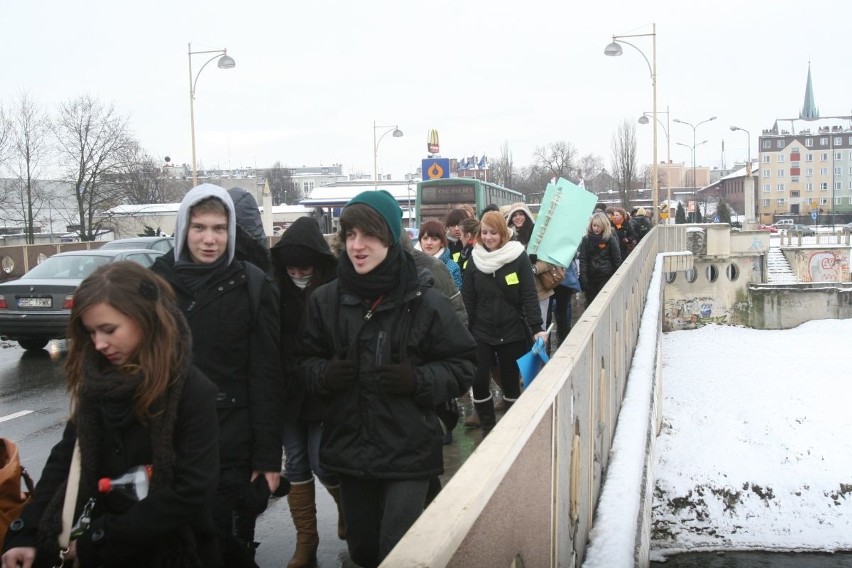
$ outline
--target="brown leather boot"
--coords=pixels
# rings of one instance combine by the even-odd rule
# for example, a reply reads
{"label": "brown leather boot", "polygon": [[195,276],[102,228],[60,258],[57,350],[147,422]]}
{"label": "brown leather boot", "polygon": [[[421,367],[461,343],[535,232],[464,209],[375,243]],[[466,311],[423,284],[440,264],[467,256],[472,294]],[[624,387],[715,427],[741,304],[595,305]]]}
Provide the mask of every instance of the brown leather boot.
{"label": "brown leather boot", "polygon": [[346,540],[346,525],[342,510],[342,506],[340,496],[340,485],[332,487],[326,485],[326,488],[334,500],[337,506],[338,516],[337,530],[338,538],[342,540]]}
{"label": "brown leather boot", "polygon": [[317,565],[317,552],[319,541],[316,512],[315,495],[315,484],[313,479],[307,483],[293,484],[287,497],[292,518],[297,532],[296,549],[292,558],[286,568],[311,568]]}
{"label": "brown leather boot", "polygon": [[471,413],[465,420],[464,423],[465,428],[472,429],[480,427],[480,422],[478,414],[474,407]]}

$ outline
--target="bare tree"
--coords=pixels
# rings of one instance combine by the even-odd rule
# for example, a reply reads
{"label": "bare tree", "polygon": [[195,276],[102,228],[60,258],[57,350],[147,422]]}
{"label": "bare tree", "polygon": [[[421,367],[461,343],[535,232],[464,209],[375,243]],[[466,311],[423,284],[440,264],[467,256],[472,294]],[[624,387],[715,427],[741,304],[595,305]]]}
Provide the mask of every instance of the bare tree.
{"label": "bare tree", "polygon": [[291,170],[282,166],[280,162],[276,162],[273,166],[265,171],[265,177],[268,182],[274,205],[287,204],[297,204],[302,198],[302,193],[297,184],[293,180],[291,174]]}
{"label": "bare tree", "polygon": [[612,166],[613,176],[617,182],[622,206],[629,209],[630,205],[629,192],[637,177],[636,152],[636,140],[635,125],[632,120],[624,119],[612,139]]}
{"label": "bare tree", "polygon": [[579,159],[579,163],[578,167],[580,179],[585,180],[589,179],[600,173],[604,170],[604,163],[602,158],[594,154],[587,154]]}
{"label": "bare tree", "polygon": [[42,165],[50,150],[49,140],[50,122],[45,112],[35,100],[27,92],[21,92],[10,115],[11,138],[10,148],[16,180],[3,199],[19,217],[12,220],[23,224],[29,245],[34,243],[34,219],[43,205],[45,196],[39,192],[36,181]]}
{"label": "bare tree", "polygon": [[516,182],[513,161],[513,157],[508,145],[508,141],[504,141],[501,145],[500,150],[500,156],[490,166],[491,171],[493,172],[490,178],[495,183],[504,187],[513,189]]}
{"label": "bare tree", "polygon": [[12,148],[13,134],[13,130],[12,123],[6,110],[2,107],[0,107],[0,166],[2,166],[9,157]]}
{"label": "bare tree", "polygon": [[104,223],[101,213],[122,202],[123,185],[120,181],[120,174],[132,160],[136,144],[128,129],[127,118],[118,116],[112,104],[108,106],[87,94],[61,103],[54,131],[58,146],[60,162],[66,173],[66,177],[74,186],[79,222],[79,234],[82,241],[94,240]]}
{"label": "bare tree", "polygon": [[548,170],[551,174],[551,177],[561,177],[567,179],[576,169],[576,150],[570,142],[562,141],[550,143],[547,147],[537,147],[533,155],[534,164],[540,168]]}

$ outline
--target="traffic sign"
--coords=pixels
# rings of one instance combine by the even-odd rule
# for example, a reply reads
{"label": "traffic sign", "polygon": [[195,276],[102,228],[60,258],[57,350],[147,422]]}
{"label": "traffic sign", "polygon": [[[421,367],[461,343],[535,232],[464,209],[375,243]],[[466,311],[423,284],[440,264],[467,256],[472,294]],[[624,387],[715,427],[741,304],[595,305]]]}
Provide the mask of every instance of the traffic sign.
{"label": "traffic sign", "polygon": [[441,179],[450,177],[450,162],[449,158],[432,158],[430,159],[423,159],[421,165],[422,176],[424,180]]}
{"label": "traffic sign", "polygon": [[818,216],[818,213],[815,211],[814,210],[811,214],[811,216],[812,220],[816,221]]}

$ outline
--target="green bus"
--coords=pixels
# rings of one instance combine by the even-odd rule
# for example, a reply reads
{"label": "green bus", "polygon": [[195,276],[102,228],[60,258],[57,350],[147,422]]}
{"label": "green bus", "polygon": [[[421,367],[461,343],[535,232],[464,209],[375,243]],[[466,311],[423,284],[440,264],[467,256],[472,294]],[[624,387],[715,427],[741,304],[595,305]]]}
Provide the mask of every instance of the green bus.
{"label": "green bus", "polygon": [[443,223],[448,212],[454,208],[469,207],[473,209],[478,219],[484,207],[495,203],[498,207],[524,201],[524,195],[520,192],[491,183],[471,178],[446,178],[432,180],[422,181],[417,184],[415,218],[416,226],[420,227],[423,222],[431,220],[437,220]]}

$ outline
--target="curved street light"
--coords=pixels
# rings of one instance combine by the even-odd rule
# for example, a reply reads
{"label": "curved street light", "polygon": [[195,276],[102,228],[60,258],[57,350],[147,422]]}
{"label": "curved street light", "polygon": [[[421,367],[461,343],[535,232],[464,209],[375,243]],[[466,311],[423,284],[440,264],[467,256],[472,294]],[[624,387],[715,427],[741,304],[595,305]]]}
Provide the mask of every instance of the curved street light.
{"label": "curved street light", "polygon": [[[196,145],[195,134],[194,105],[196,86],[198,78],[205,67],[214,60],[218,60],[217,66],[221,69],[231,69],[235,67],[235,60],[227,54],[227,49],[195,51],[193,51],[189,42],[188,49],[190,97],[191,126],[192,162],[192,170],[193,186],[197,186],[198,182],[196,164]],[[204,63],[195,75],[193,75],[192,66],[192,56],[200,54],[215,54]]]}
{"label": "curved street light", "polygon": [[[676,118],[672,119],[673,122],[686,125],[691,127],[693,131],[692,160],[693,180],[692,178],[693,186],[693,199],[697,207],[697,197],[696,193],[697,189],[696,174],[696,163],[695,148],[707,142],[707,140],[700,143],[696,143],[696,133],[699,126],[705,123],[716,120],[716,115],[694,124],[690,122],[681,120]],[[684,144],[678,143],[687,147],[691,147]]]}
{"label": "curved street light", "polygon": [[[657,93],[656,40],[656,26],[654,22],[651,34],[612,35],[612,42],[605,47],[604,54],[608,56],[619,56],[623,54],[622,44],[629,45],[638,51],[646,61],[650,72],[652,85],[653,131],[653,157],[652,210],[652,223],[656,223],[658,219],[657,211],[659,195],[658,163],[657,150],[658,141],[657,124]],[[624,39],[635,37],[652,37],[652,61],[649,61],[646,55],[640,48]]]}
{"label": "curved street light", "polygon": [[748,146],[748,164],[746,170],[746,181],[744,185],[744,208],[747,216],[746,223],[751,224],[756,223],[757,217],[757,200],[752,172],[750,132],[746,129],[733,125],[729,127],[731,131],[742,131],[747,134]]}
{"label": "curved street light", "polygon": [[[392,132],[392,137],[398,138],[403,136],[403,132],[399,129],[397,125],[380,124],[373,120],[374,161],[374,189],[377,189],[377,183],[378,179],[377,174],[377,164],[378,146],[385,135]],[[386,130],[377,138],[377,130],[383,128]]]}
{"label": "curved street light", "polygon": [[[666,186],[667,184],[667,207],[671,208],[671,165],[670,142],[670,123],[667,128],[658,118],[654,117],[654,119],[664,131],[666,137],[667,143]],[[667,104],[666,111],[658,111],[656,114],[652,111],[645,111],[642,116],[638,118],[638,123],[644,125],[648,124],[650,121],[648,117],[649,112],[653,115],[661,113],[667,114],[666,115],[668,123],[670,116],[669,108]],[[670,214],[668,219],[674,219]]]}

